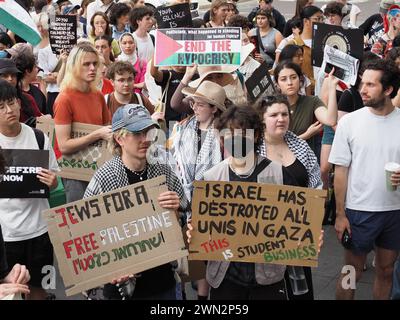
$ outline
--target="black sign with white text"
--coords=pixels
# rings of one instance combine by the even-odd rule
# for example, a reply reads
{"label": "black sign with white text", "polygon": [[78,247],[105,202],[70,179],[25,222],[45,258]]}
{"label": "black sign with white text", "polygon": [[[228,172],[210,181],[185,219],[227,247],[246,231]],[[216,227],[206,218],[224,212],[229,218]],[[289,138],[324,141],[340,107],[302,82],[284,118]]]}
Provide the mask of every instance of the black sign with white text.
{"label": "black sign with white text", "polygon": [[257,100],[268,88],[269,86],[273,86],[271,77],[270,77],[267,63],[264,61],[253,73],[252,75],[245,83],[249,97],[253,101]]}
{"label": "black sign with white text", "polygon": [[54,22],[50,23],[49,30],[49,39],[52,50],[54,54],[60,54],[60,51],[63,50],[70,52],[77,43],[77,20],[76,16],[62,15],[56,15]]}
{"label": "black sign with white text", "polygon": [[193,27],[192,16],[190,9],[190,5],[187,3],[184,3],[171,6],[163,6],[157,7],[155,14],[155,19],[156,17],[158,29],[176,28],[185,27]]}
{"label": "black sign with white text", "polygon": [[49,169],[49,150],[44,150],[1,149],[6,162],[6,171],[1,180],[0,185],[0,198],[49,198],[49,187],[40,181],[37,177],[37,175],[42,168]]}

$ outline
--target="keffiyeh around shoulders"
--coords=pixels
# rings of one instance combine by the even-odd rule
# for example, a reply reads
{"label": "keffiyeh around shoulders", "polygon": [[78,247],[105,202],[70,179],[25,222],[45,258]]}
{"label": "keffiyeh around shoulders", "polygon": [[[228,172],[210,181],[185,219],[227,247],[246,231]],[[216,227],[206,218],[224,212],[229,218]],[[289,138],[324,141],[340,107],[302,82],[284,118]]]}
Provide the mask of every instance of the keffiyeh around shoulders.
{"label": "keffiyeh around shoulders", "polygon": [[[308,174],[308,188],[322,188],[322,182],[320,174],[320,169],[316,155],[314,153],[308,145],[307,142],[301,139],[291,131],[287,131],[284,137],[284,139],[288,146],[295,156],[303,165],[306,169]],[[266,157],[267,152],[266,150],[267,146],[265,142],[265,138],[264,137],[262,143],[259,148],[259,155]]]}

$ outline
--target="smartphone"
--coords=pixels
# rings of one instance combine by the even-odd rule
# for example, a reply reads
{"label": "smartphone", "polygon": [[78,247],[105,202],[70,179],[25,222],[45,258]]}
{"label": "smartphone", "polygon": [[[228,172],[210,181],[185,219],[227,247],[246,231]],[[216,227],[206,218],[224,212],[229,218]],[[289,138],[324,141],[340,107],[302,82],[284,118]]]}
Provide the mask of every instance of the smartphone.
{"label": "smartphone", "polygon": [[345,70],[341,68],[333,65],[329,63],[326,63],[325,72],[325,73],[329,74],[332,70],[333,68],[335,69],[333,74],[336,78],[341,79],[343,80],[344,78]]}
{"label": "smartphone", "polygon": [[345,229],[342,236],[342,241],[341,241],[344,248],[349,249],[351,249],[352,245],[352,239],[347,229]]}

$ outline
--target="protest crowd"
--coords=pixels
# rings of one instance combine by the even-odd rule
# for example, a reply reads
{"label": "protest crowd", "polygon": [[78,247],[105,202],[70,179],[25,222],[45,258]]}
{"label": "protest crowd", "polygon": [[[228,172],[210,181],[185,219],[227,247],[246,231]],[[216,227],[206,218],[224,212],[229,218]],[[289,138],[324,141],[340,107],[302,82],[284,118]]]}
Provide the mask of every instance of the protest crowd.
{"label": "protest crowd", "polygon": [[[42,214],[62,205],[69,212],[56,215],[71,227],[130,208],[132,222],[123,228],[126,238],[156,228],[157,222],[135,218],[136,208],[147,203],[149,192],[129,188],[162,176],[166,178],[150,203],[161,210],[159,226],[170,227],[172,216],[178,225],[174,236],[184,239],[189,252],[202,232],[210,239],[201,259],[176,258],[143,268],[140,272],[109,273],[108,280],[79,290],[87,300],[186,300],[185,282],[191,282],[199,300],[314,300],[312,266],[305,257],[324,250],[322,225],[334,225],[344,264],[354,267],[357,283],[362,277],[368,254],[374,255],[374,300],[400,299],[400,138],[400,45],[400,7],[391,0],[382,0],[373,15],[359,22],[360,7],[345,0],[328,1],[322,8],[315,6],[312,0],[293,1],[293,17],[287,21],[271,0],[258,0],[258,5],[247,15],[238,11],[237,0],[212,0],[204,17],[198,15],[198,4],[187,0],[172,0],[156,8],[138,0],[6,0],[0,6],[0,299],[52,300],[57,298],[42,287],[43,267],[54,265],[60,255],[73,256],[75,274],[100,270],[101,250],[121,236],[116,227],[85,237],[56,242],[55,226]],[[217,260],[211,254],[223,247],[229,249],[227,239],[237,231],[240,214],[254,220],[262,197],[259,193],[253,204],[243,198],[252,199],[254,188],[264,184],[325,194],[318,209],[307,213],[315,215],[320,224],[296,238],[279,225],[279,232],[264,234],[257,238],[264,245],[241,247],[242,256],[255,256],[257,250],[271,250],[262,260],[232,259],[232,250],[225,250]],[[298,259],[308,263],[268,263],[267,257],[278,260],[270,247],[285,248],[278,240],[286,232],[286,239],[311,242]],[[22,172],[33,175],[40,191],[27,191],[12,179]],[[344,274],[339,275],[336,290],[336,300],[354,300],[355,289],[342,286]],[[149,252],[169,241],[164,231],[156,241],[149,240]],[[264,208],[260,220],[275,220],[272,206]],[[102,150],[105,161],[96,166],[95,150]],[[209,220],[201,220],[207,210],[197,212],[199,202],[208,208]],[[90,270],[81,259],[87,252],[91,252]],[[210,192],[210,185],[215,195],[201,198],[200,192]],[[197,182],[213,182],[202,191]],[[44,153],[44,166],[33,161]],[[229,201],[213,206],[210,198]],[[143,253],[147,247],[138,245],[134,249]],[[17,12],[22,14],[10,19],[4,18]],[[214,233],[225,239],[213,241]],[[200,275],[190,278],[192,268]],[[76,209],[85,203],[87,212]],[[132,200],[132,190],[136,190],[136,201]],[[298,192],[297,205],[303,200]],[[306,226],[307,214],[301,218]]]}

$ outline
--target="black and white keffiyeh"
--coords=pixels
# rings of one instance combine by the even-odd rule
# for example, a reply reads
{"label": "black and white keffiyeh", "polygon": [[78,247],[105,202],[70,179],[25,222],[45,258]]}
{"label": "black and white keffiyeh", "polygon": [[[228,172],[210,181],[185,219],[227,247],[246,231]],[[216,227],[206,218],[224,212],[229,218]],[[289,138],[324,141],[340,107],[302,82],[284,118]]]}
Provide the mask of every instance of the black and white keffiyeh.
{"label": "black and white keffiyeh", "polygon": [[[307,142],[301,139],[291,131],[287,131],[284,137],[284,139],[288,146],[295,156],[303,165],[306,169],[308,174],[308,188],[322,188],[322,182],[320,173],[320,169],[316,155],[314,153],[307,143]],[[266,150],[267,146],[266,145],[264,137],[258,151],[260,155],[266,157],[267,152]]]}
{"label": "black and white keffiyeh", "polygon": [[[130,185],[128,179],[122,160],[119,156],[114,156],[111,160],[107,161],[102,167],[98,169],[89,184],[85,192],[84,197],[85,198],[93,196]],[[184,192],[180,181],[170,167],[166,164],[159,163],[153,159],[154,160],[147,164],[147,170],[148,180],[162,175],[166,175],[168,190],[176,192],[180,199],[180,205],[179,210],[180,214],[187,218],[191,216],[191,212],[189,204]]]}
{"label": "black and white keffiyeh", "polygon": [[217,134],[212,124],[205,134],[204,140],[199,151],[198,150],[198,123],[195,116],[194,116],[184,123],[183,123],[176,136],[173,141],[173,145],[171,150],[177,165],[177,170],[180,176],[185,193],[190,202],[191,201],[193,188],[193,181],[198,180],[202,180],[205,172],[222,161],[222,157],[219,140],[219,136]]}

